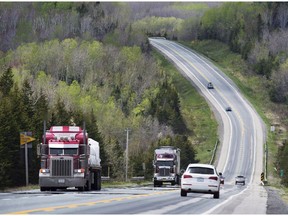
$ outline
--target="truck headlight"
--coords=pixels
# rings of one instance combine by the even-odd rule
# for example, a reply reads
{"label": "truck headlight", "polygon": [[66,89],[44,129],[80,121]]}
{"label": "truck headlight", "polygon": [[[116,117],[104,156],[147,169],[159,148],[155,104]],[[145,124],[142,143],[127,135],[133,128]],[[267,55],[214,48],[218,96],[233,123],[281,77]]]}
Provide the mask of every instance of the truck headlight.
{"label": "truck headlight", "polygon": [[74,169],[74,173],[84,173],[85,171],[85,169]]}
{"label": "truck headlight", "polygon": [[50,173],[50,170],[48,169],[40,169],[40,172],[43,173]]}

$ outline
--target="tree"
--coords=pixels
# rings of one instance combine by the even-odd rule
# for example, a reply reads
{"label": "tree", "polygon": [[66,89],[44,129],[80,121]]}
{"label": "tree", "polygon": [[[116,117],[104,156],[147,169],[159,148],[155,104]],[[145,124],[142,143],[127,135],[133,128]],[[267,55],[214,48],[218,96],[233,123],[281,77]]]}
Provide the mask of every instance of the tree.
{"label": "tree", "polygon": [[71,123],[71,116],[69,112],[65,109],[65,105],[63,101],[58,97],[57,100],[56,104],[54,108],[53,114],[53,118],[50,119],[50,124],[51,126],[64,125],[70,125]]}
{"label": "tree", "polygon": [[12,69],[10,66],[8,69],[4,71],[4,72],[0,78],[0,92],[2,92],[3,96],[8,96],[8,95],[12,88],[14,83],[13,78]]}

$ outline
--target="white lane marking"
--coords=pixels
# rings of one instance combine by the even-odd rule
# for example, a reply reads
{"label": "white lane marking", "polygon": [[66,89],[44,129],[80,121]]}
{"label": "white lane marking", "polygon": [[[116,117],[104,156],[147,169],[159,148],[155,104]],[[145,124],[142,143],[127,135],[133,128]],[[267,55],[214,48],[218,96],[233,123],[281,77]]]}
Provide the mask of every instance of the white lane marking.
{"label": "white lane marking", "polygon": [[203,199],[201,198],[192,198],[184,202],[180,202],[176,204],[174,204],[164,207],[160,209],[153,210],[147,211],[144,213],[140,213],[143,214],[161,214],[168,213],[174,210],[190,204],[195,203]]}

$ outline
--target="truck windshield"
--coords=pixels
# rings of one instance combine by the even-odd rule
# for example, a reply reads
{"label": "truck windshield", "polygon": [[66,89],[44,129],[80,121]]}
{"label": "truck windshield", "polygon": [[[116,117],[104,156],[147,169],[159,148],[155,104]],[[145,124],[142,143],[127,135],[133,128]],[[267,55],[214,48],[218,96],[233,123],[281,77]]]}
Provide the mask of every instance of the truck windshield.
{"label": "truck windshield", "polygon": [[158,166],[170,166],[170,167],[174,165],[173,162],[174,161],[157,161],[156,164]]}
{"label": "truck windshield", "polygon": [[76,148],[63,148],[65,149],[59,148],[50,148],[50,155],[77,155],[78,149]]}

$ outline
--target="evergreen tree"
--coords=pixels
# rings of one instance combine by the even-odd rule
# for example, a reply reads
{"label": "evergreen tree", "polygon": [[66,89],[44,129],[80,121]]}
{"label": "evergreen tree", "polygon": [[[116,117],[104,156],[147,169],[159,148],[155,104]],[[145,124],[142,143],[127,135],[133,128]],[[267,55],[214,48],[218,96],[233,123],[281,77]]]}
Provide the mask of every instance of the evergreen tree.
{"label": "evergreen tree", "polygon": [[8,95],[12,88],[14,83],[13,78],[12,69],[10,66],[2,75],[0,78],[0,92],[2,92],[3,96],[8,96]]}
{"label": "evergreen tree", "polygon": [[33,131],[33,137],[37,139],[32,144],[31,163],[29,167],[30,175],[30,182],[35,184],[38,183],[38,175],[40,167],[40,161],[38,157],[37,156],[37,144],[42,142],[43,128],[44,127],[43,123],[45,119],[47,122],[48,114],[48,102],[46,97],[41,90],[39,96],[36,100],[34,107],[35,112],[31,120],[32,124],[31,127],[31,131]]}
{"label": "evergreen tree", "polygon": [[92,109],[87,117],[89,118],[85,118],[87,123],[87,130],[89,133],[89,137],[90,137],[98,142],[99,142],[100,151],[101,165],[104,168],[108,166],[107,163],[108,160],[103,137],[101,133],[99,132],[98,125],[95,114],[94,115],[93,109]]}
{"label": "evergreen tree", "polygon": [[55,120],[53,119],[54,123],[53,121],[54,124],[50,126],[56,125],[54,126],[60,125],[58,126],[70,125],[71,123],[71,114],[70,112],[66,110],[64,102],[59,98],[58,97],[55,107],[55,112],[54,114]]}
{"label": "evergreen tree", "polygon": [[[21,110],[21,101],[19,97],[20,94],[17,89],[13,92],[10,91],[10,97],[5,97],[1,99],[0,108],[0,122],[1,120],[0,129],[0,156],[1,160],[0,165],[0,177],[1,187],[7,187],[12,186],[23,185],[25,180],[24,171],[23,166],[21,166],[20,153],[20,134]],[[17,172],[14,171],[17,170]]]}

